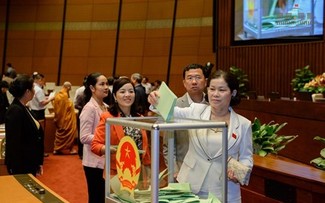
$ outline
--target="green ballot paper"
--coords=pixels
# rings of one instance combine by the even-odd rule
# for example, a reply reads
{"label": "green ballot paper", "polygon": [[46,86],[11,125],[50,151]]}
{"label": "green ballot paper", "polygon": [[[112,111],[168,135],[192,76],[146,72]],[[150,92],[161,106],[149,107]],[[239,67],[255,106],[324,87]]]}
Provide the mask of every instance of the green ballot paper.
{"label": "green ballot paper", "polygon": [[176,101],[177,97],[176,96],[169,88],[166,84],[165,82],[162,82],[158,91],[159,93],[159,95],[158,104],[154,106],[159,113],[163,118],[165,121],[169,121],[173,115],[174,108]]}

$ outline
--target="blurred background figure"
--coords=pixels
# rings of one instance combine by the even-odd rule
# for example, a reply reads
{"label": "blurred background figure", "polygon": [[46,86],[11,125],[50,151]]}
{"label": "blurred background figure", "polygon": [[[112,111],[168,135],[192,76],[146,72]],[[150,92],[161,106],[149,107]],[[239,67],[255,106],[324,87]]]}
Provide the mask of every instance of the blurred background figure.
{"label": "blurred background figure", "polygon": [[161,80],[155,80],[153,86],[152,85],[152,90],[150,91],[154,91],[158,90],[162,82]]}
{"label": "blurred background figure", "polygon": [[0,94],[0,124],[3,124],[5,121],[5,115],[7,110],[9,106],[9,102],[7,96],[7,91],[9,87],[8,83],[5,81],[1,81],[0,84],[1,91]]}
{"label": "blurred background figure", "polygon": [[[32,100],[28,102],[27,106],[29,106],[34,117],[38,120],[41,125],[44,130],[45,128],[45,112],[47,104],[51,102],[54,98],[54,96],[49,97],[45,96],[45,93],[43,88],[45,87],[45,79],[44,75],[37,72],[33,73],[34,84],[34,88],[35,92],[34,96]],[[50,156],[46,153],[44,153],[44,158]]]}
{"label": "blurred background figure", "polygon": [[138,73],[135,73],[131,75],[131,81],[135,88],[135,103],[137,110],[137,112],[143,115],[144,115],[147,113],[148,109],[147,100],[147,96],[144,88],[141,83],[142,81],[142,75]]}
{"label": "blurred background figure", "polygon": [[51,102],[54,98],[54,96],[50,97],[45,96],[45,93],[43,89],[46,83],[45,81],[45,77],[44,75],[37,72],[34,72],[33,76],[34,82],[34,86],[35,94],[33,98],[28,104],[28,105],[33,113],[35,118],[38,120],[44,120],[45,118],[45,113],[46,105]]}
{"label": "blurred background figure", "polygon": [[111,76],[107,77],[107,78],[109,90],[107,97],[104,98],[104,102],[109,105],[113,104],[114,103],[114,99],[112,94],[113,84],[115,80],[116,79],[112,76]]}
{"label": "blurred background figure", "polygon": [[86,75],[83,79],[83,85],[76,89],[76,90],[73,101],[74,105],[74,108],[78,110],[77,121],[77,125],[78,137],[77,141],[78,147],[78,154],[81,160],[83,156],[83,145],[80,141],[80,121],[79,117],[83,108],[85,104],[85,93],[84,93],[87,80],[87,76]]}
{"label": "blurred background figure", "polygon": [[[11,83],[17,76],[16,70],[12,67],[11,63],[8,63],[7,66],[7,70],[4,75],[3,74],[2,80],[7,82],[10,86]],[[7,96],[9,104],[11,104],[14,98],[10,92],[11,91],[7,91]]]}
{"label": "blurred background figure", "polygon": [[144,88],[145,86],[145,91],[148,96],[151,91],[152,87],[151,83],[150,83],[148,78],[147,77],[143,77],[142,82],[143,83],[141,83]]}
{"label": "blurred background figure", "polygon": [[69,93],[72,86],[70,82],[64,82],[61,90],[55,96],[53,103],[54,111],[55,115],[54,116],[54,120],[56,127],[55,139],[54,144],[54,148],[53,155],[62,154],[67,154],[63,151],[68,150],[70,154],[77,154],[77,151],[73,147],[75,142],[77,131],[77,119],[76,114],[73,103],[69,98]]}
{"label": "blurred background figure", "polygon": [[43,129],[39,123],[29,110],[26,105],[34,96],[33,78],[27,75],[19,75],[12,83],[9,89],[10,93],[14,96],[14,100],[7,110],[5,121],[6,142],[5,155],[5,164],[7,165],[8,173],[12,175],[15,174],[25,174],[30,173],[34,175],[43,173],[43,169],[44,135]]}

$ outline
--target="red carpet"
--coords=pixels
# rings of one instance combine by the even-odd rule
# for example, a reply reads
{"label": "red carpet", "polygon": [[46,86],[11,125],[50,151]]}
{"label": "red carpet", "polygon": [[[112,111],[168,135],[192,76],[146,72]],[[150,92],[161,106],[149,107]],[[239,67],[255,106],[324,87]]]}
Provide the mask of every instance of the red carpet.
{"label": "red carpet", "polygon": [[44,173],[42,176],[38,176],[38,179],[48,187],[62,197],[68,201],[72,203],[84,203],[88,202],[87,187],[86,181],[81,161],[78,155],[52,155],[51,153],[49,157],[44,158]]}

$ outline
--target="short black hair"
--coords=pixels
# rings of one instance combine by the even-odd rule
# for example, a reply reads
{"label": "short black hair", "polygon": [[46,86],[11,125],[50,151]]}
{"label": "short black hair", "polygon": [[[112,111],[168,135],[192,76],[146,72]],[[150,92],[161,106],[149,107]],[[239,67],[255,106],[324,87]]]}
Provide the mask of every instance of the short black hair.
{"label": "short black hair", "polygon": [[9,85],[7,81],[1,81],[0,84],[0,88],[9,88]]}

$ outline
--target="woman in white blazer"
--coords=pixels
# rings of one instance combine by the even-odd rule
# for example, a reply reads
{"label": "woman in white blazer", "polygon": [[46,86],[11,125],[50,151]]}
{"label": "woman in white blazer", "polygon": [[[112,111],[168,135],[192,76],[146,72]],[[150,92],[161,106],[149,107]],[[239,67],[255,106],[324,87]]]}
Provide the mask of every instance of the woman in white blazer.
{"label": "woman in white blazer", "polygon": [[[249,168],[253,168],[253,156],[251,121],[234,112],[232,107],[240,102],[240,97],[238,93],[239,83],[235,76],[224,71],[218,70],[210,75],[207,86],[207,94],[209,105],[193,103],[190,107],[185,108],[175,107],[174,112],[174,117],[181,117],[208,120],[212,120],[220,122],[227,122],[228,126],[228,155]],[[222,168],[222,129],[195,129],[189,131],[189,148],[177,177],[177,181],[181,183],[189,183],[193,193],[197,194],[204,199],[211,193],[221,200],[222,198],[222,182],[221,178]],[[241,198],[240,185],[237,179],[234,175],[234,171],[228,170],[228,202],[241,202]],[[159,95],[155,92],[150,94],[148,99],[151,104],[155,104]]]}

